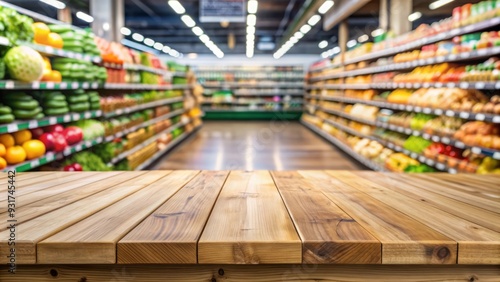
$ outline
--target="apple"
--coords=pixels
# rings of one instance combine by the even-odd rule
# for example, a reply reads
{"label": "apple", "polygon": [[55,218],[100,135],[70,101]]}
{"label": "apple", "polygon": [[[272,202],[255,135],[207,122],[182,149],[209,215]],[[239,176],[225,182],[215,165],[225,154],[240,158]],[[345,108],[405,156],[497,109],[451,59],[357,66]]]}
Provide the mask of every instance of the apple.
{"label": "apple", "polygon": [[45,146],[47,151],[53,150],[55,146],[55,139],[53,134],[51,133],[44,133],[38,138]]}
{"label": "apple", "polygon": [[57,152],[62,152],[68,145],[66,140],[64,136],[60,133],[55,133],[53,134],[54,138],[54,151]]}
{"label": "apple", "polygon": [[31,129],[32,137],[34,139],[39,139],[42,134],[43,136],[44,132],[43,128],[33,128],[35,129]]}
{"label": "apple", "polygon": [[74,170],[77,171],[83,171],[83,170],[82,166],[78,163],[74,163],[73,166]]}
{"label": "apple", "polygon": [[70,145],[75,144],[83,140],[83,132],[81,128],[74,126],[70,126],[63,130],[62,134],[65,138],[69,146]]}
{"label": "apple", "polygon": [[53,133],[56,132],[63,132],[64,128],[63,126],[59,124],[54,124],[56,125],[52,125],[45,127],[45,132]]}

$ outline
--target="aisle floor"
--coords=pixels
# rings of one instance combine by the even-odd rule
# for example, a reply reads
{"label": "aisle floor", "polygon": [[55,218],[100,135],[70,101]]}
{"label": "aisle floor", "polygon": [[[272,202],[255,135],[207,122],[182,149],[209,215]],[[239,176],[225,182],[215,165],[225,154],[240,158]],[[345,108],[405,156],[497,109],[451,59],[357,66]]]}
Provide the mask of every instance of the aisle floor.
{"label": "aisle floor", "polygon": [[279,121],[206,121],[198,132],[160,160],[153,168],[159,170],[197,169],[212,170],[281,170],[314,169],[354,170],[361,170],[365,168],[351,159],[338,149],[297,122]]}

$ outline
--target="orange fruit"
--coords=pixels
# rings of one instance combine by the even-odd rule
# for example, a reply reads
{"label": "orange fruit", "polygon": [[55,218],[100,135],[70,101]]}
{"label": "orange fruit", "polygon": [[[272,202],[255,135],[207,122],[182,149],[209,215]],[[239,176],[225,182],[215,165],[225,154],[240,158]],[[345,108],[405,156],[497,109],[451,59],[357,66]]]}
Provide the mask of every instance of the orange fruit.
{"label": "orange fruit", "polygon": [[2,170],[6,168],[7,167],[7,163],[5,159],[1,157],[0,158],[0,170]]}
{"label": "orange fruit", "polygon": [[46,44],[48,39],[49,33],[50,35],[50,30],[48,26],[44,23],[40,22],[37,22],[33,24],[34,36],[35,42],[42,44]]}
{"label": "orange fruit", "polygon": [[11,134],[5,133],[7,134],[1,134],[0,137],[0,143],[4,145],[7,148],[11,147],[15,145],[15,142],[14,138]]}
{"label": "orange fruit", "polygon": [[24,150],[26,153],[26,157],[28,160],[38,158],[44,155],[46,151],[46,149],[44,143],[39,140],[30,140],[25,142],[22,146]]}
{"label": "orange fruit", "polygon": [[15,140],[16,145],[22,145],[23,143],[32,139],[32,134],[30,130],[24,129],[26,130],[23,130],[15,132],[12,134]]}
{"label": "orange fruit", "polygon": [[26,157],[26,153],[22,146],[12,146],[7,149],[5,158],[8,164],[17,164],[22,162],[25,161]]}
{"label": "orange fruit", "polygon": [[62,80],[62,76],[60,72],[55,70],[53,70],[53,72],[52,70],[50,74],[51,80],[51,81],[56,82],[61,82]]}
{"label": "orange fruit", "polygon": [[6,147],[2,144],[0,144],[0,157],[4,157],[6,153]]}
{"label": "orange fruit", "polygon": [[63,48],[63,41],[60,35],[56,33],[49,33],[47,41],[47,45],[60,49]]}

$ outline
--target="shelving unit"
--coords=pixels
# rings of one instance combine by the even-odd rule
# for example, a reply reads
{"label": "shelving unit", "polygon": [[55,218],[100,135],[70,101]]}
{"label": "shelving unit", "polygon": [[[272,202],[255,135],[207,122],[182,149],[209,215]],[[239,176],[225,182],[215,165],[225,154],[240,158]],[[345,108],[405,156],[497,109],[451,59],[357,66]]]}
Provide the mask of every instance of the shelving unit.
{"label": "shelving unit", "polygon": [[[500,115],[491,112],[455,110],[448,108],[440,108],[400,103],[393,103],[377,98],[373,100],[366,100],[344,95],[350,90],[378,90],[378,94],[385,90],[406,89],[410,90],[440,88],[452,88],[484,91],[488,95],[493,95],[500,87],[500,80],[485,76],[472,79],[459,79],[448,81],[427,81],[423,76],[419,82],[416,75],[414,80],[399,79],[395,81],[386,81],[375,75],[391,72],[392,76],[399,73],[407,73],[415,68],[447,63],[452,63],[456,65],[474,65],[489,58],[500,55],[500,46],[488,46],[463,52],[453,52],[443,55],[428,57],[422,57],[411,60],[395,62],[390,57],[401,53],[418,49],[425,45],[436,43],[445,40],[449,40],[455,37],[485,30],[493,30],[497,31],[500,26],[500,17],[495,17],[484,21],[456,28],[428,37],[421,38],[401,45],[387,48],[351,58],[345,58],[344,54],[340,54],[341,64],[335,64],[324,62],[318,63],[309,69],[308,83],[305,87],[305,107],[309,113],[315,115],[316,111],[335,116],[364,125],[400,133],[409,136],[417,136],[430,141],[469,151],[473,154],[500,160],[500,150],[468,145],[461,141],[447,136],[442,136],[386,122],[369,120],[353,116],[341,110],[333,110],[324,106],[330,102],[342,103],[340,106],[358,104],[372,106],[397,112],[417,113],[458,118],[465,121],[483,122],[496,124],[500,123]],[[385,147],[408,156],[439,171],[458,173],[457,167],[451,167],[444,163],[407,150],[393,143],[373,135],[362,134],[347,126],[331,120],[317,116],[315,117],[350,135],[377,141]],[[358,76],[370,76],[366,83],[353,84],[348,82],[353,81]],[[346,145],[338,146],[339,141],[335,140],[334,144],[345,151],[351,149]],[[359,62],[364,62],[359,69],[354,69]],[[314,131],[322,130],[315,126]],[[326,133],[330,139],[334,137]],[[359,81],[366,80],[362,77]]]}
{"label": "shelving unit", "polygon": [[[299,119],[301,109],[289,109],[288,104],[302,104],[302,101],[297,102],[297,97],[303,97],[304,75],[302,66],[273,66],[251,67],[205,67],[201,66],[196,69],[196,73],[200,83],[205,87],[205,100],[203,109],[207,114],[205,119],[273,119],[278,113],[282,117],[289,119]],[[251,102],[238,102],[238,99],[243,97],[251,97],[259,101]],[[263,104],[275,105],[271,107],[255,107]],[[219,95],[225,95],[224,99],[213,99]],[[248,105],[248,107],[235,107],[235,105]],[[273,100],[266,100],[266,96],[268,98],[273,97]],[[229,107],[223,105],[234,105]]]}

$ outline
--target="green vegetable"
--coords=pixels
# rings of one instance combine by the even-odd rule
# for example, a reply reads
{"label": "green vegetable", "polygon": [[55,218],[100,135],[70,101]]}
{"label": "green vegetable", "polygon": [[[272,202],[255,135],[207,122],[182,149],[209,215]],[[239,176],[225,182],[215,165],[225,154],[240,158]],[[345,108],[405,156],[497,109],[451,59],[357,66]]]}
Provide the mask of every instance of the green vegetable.
{"label": "green vegetable", "polygon": [[67,100],[70,104],[74,104],[88,102],[89,100],[89,99],[88,95],[73,95],[71,96],[67,96]]}
{"label": "green vegetable", "polygon": [[0,115],[2,115],[11,114],[12,112],[11,108],[7,106],[5,106],[0,104]]}
{"label": "green vegetable", "polygon": [[68,103],[65,101],[49,100],[44,103],[44,108],[66,108],[68,107]]}
{"label": "green vegetable", "polygon": [[100,144],[94,147],[94,152],[101,157],[104,162],[107,163],[111,161],[111,160],[115,155],[115,143],[111,142],[109,143]]}
{"label": "green vegetable", "polygon": [[14,109],[13,112],[14,116],[19,119],[29,119],[33,118],[42,112],[42,108],[38,107],[33,110],[24,110]]}
{"label": "green vegetable", "polygon": [[50,28],[51,32],[58,33],[58,34],[72,31],[74,29],[69,25],[49,25],[49,30]]}
{"label": "green vegetable", "polygon": [[67,107],[62,107],[60,108],[48,108],[44,109],[44,113],[49,116],[58,115],[60,115],[65,114],[69,112],[69,108]]}
{"label": "green vegetable", "polygon": [[10,8],[6,7],[0,6],[0,36],[6,37],[10,42],[15,43],[18,41],[32,42],[34,37],[34,33],[32,25],[33,21],[30,17],[20,14],[16,11]]}
{"label": "green vegetable", "polygon": [[4,62],[3,59],[0,59],[0,79],[3,79],[5,76],[6,67]]}
{"label": "green vegetable", "polygon": [[44,69],[44,61],[42,57],[38,52],[31,48],[26,46],[17,46],[10,49],[6,54],[4,58],[4,62],[11,77],[17,80],[25,82],[30,82],[39,80],[42,77]]}
{"label": "green vegetable", "polygon": [[83,103],[74,104],[70,104],[69,107],[72,112],[79,112],[88,111],[90,108],[90,103],[86,102],[81,102]]}
{"label": "green vegetable", "polygon": [[35,100],[33,99],[29,101],[18,101],[14,100],[10,101],[9,100],[5,101],[5,105],[6,104],[13,109],[28,110],[33,110],[39,107],[39,103]]}
{"label": "green vegetable", "polygon": [[5,99],[3,100],[8,100],[13,101],[11,100],[20,101],[29,101],[33,100],[33,97],[22,92],[8,92],[10,93],[0,94],[0,98]]}
{"label": "green vegetable", "polygon": [[72,124],[81,128],[83,132],[84,140],[93,140],[99,137],[104,136],[105,132],[105,128],[102,123],[96,120],[89,119],[87,120],[81,120],[74,123]]}
{"label": "green vegetable", "polygon": [[45,115],[41,112],[35,116],[34,119],[41,119],[45,117]]}
{"label": "green vegetable", "polygon": [[99,156],[91,152],[87,151],[82,151],[84,152],[80,152],[73,155],[64,162],[64,165],[66,165],[77,162],[78,163],[82,166],[84,172],[85,171],[108,171],[110,170]]}
{"label": "green vegetable", "polygon": [[13,122],[15,118],[14,115],[10,114],[1,114],[0,117],[0,123],[8,123]]}

